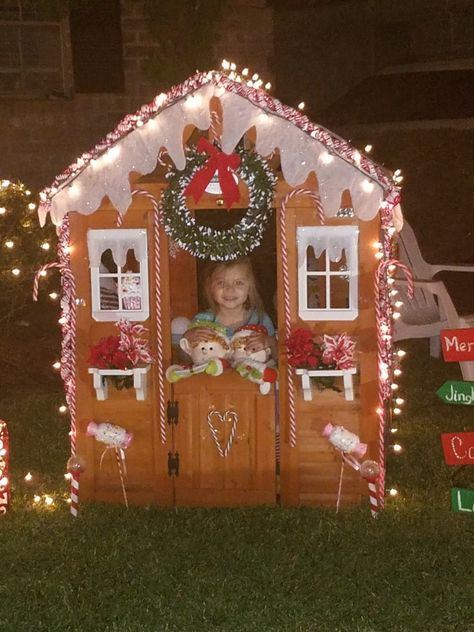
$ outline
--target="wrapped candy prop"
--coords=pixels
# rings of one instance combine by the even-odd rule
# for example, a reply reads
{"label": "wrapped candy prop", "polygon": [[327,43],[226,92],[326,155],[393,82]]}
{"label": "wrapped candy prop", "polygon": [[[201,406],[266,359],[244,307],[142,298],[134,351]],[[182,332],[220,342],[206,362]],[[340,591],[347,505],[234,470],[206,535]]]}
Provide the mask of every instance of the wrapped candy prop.
{"label": "wrapped candy prop", "polygon": [[95,437],[98,441],[107,445],[107,447],[114,448],[128,448],[131,442],[133,437],[132,433],[127,432],[124,428],[107,422],[97,424],[91,420],[87,427],[86,435]]}
{"label": "wrapped candy prop", "polygon": [[367,444],[361,443],[359,437],[355,434],[347,430],[342,426],[333,426],[330,422],[323,428],[322,435],[328,438],[329,442],[337,449],[344,453],[351,453],[356,455],[359,457],[363,457],[367,450]]}
{"label": "wrapped candy prop", "polygon": [[370,508],[372,517],[376,518],[378,514],[378,498],[376,482],[380,472],[380,468],[377,462],[372,460],[365,460],[360,466],[360,471],[361,477],[367,481],[368,485]]}
{"label": "wrapped candy prop", "polygon": [[336,504],[336,513],[338,513],[340,504],[344,466],[347,462],[354,470],[359,471],[360,467],[359,461],[354,456],[362,457],[366,453],[367,445],[361,442],[357,435],[347,430],[342,426],[337,426],[329,423],[323,428],[322,433],[337,450],[341,452],[342,456]]}
{"label": "wrapped candy prop", "polygon": [[92,420],[87,427],[86,434],[93,437],[98,441],[105,444],[106,446],[101,456],[100,465],[101,469],[104,456],[109,449],[113,449],[115,454],[120,477],[121,486],[124,500],[126,506],[128,509],[128,501],[124,479],[127,474],[125,456],[125,449],[129,447],[133,438],[133,434],[129,432],[124,428],[120,426],[106,422],[97,424]]}
{"label": "wrapped candy prop", "polygon": [[85,461],[79,455],[73,455],[68,459],[66,468],[68,473],[71,475],[71,500],[70,511],[72,516],[77,518],[79,506],[79,477],[85,470]]}

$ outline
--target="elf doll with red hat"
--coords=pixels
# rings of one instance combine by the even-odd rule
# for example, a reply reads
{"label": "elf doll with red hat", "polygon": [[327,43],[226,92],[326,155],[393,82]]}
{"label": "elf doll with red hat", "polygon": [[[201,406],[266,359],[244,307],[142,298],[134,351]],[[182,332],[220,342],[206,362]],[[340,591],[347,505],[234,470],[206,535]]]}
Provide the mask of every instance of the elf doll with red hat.
{"label": "elf doll with red hat", "polygon": [[267,329],[262,325],[251,325],[247,324],[237,329],[231,339],[231,344],[233,355],[233,359],[232,366],[242,377],[260,385],[260,392],[267,395],[271,389],[271,384],[277,380],[278,374],[276,369],[271,366],[274,362],[271,358],[272,352],[270,347],[263,348],[255,347],[249,344],[249,336],[256,332],[268,336]]}

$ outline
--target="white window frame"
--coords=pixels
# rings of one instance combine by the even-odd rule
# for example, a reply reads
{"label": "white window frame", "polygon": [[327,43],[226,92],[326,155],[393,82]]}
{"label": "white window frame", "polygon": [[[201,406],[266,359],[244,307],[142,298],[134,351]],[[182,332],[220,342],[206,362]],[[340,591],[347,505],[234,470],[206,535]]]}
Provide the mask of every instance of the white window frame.
{"label": "white window frame", "polygon": [[[358,240],[359,230],[357,226],[349,225],[338,226],[303,226],[297,227],[298,273],[298,305],[299,317],[306,321],[338,321],[352,321],[358,317]],[[344,309],[327,307],[323,308],[309,308],[307,298],[307,278],[318,276],[324,276],[326,280],[326,305],[330,305],[331,276],[348,276],[349,290],[349,307]],[[327,248],[324,252],[326,265],[324,271],[311,272],[307,271],[307,253],[308,241],[313,236],[316,241],[317,236],[328,239],[343,240],[349,247],[344,248],[348,270],[343,272],[330,270],[330,263]]]}
{"label": "white window frame", "polygon": [[[144,227],[139,229],[89,229],[87,236],[90,263],[92,316],[94,320],[102,322],[115,321],[126,319],[130,321],[146,321],[149,317],[149,291],[148,268],[147,231]],[[140,244],[140,258],[135,254],[140,264],[140,273],[122,273],[119,263],[115,262],[117,266],[117,272],[106,273],[100,272],[100,267],[92,264],[91,250],[92,244],[105,244],[102,253],[108,249],[107,238],[116,239],[126,244]],[[133,276],[140,278],[141,298],[141,310],[106,310],[100,308],[100,279],[105,278],[117,278],[118,304],[122,305],[121,277]]]}

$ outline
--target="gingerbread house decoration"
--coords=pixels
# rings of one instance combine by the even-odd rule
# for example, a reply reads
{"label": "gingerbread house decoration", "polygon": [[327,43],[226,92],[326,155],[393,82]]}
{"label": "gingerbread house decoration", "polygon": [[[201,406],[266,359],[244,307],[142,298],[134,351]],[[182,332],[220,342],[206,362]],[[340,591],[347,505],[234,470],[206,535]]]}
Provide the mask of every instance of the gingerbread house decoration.
{"label": "gingerbread house decoration", "polygon": [[[86,431],[91,420],[119,425],[134,437],[126,451],[126,490],[129,503],[192,506],[237,506],[262,504],[309,505],[336,504],[342,456],[322,433],[328,422],[345,427],[368,445],[367,457],[380,462],[383,497],[385,410],[389,399],[392,364],[390,277],[393,265],[392,239],[400,219],[398,190],[389,174],[341,138],[309,120],[301,111],[285,106],[262,89],[231,78],[223,71],[200,72],[122,120],[113,132],[82,156],[42,192],[39,214],[42,225],[49,217],[59,227],[59,266],[62,276],[63,341],[61,367],[71,418],[71,451],[85,461],[79,492],[80,500],[121,501],[123,493],[116,463]],[[262,255],[255,249],[251,256],[265,258],[266,279],[278,334],[278,382],[267,395],[229,369],[216,378],[205,373],[171,384],[164,375],[173,358],[172,321],[198,313],[199,266],[202,259],[230,259],[253,250],[269,234],[272,246]],[[125,372],[99,369],[88,364],[89,347],[105,336],[116,333],[115,323],[123,318],[146,329],[155,362]],[[296,328],[309,328],[315,335],[348,336],[357,344],[352,366],[320,372],[289,365],[285,341]],[[197,201],[183,191],[190,180],[212,160],[228,160],[239,154],[241,166],[231,172],[239,194],[227,210],[220,186],[207,186]],[[346,468],[339,500],[343,504],[358,503],[366,490],[356,468]],[[258,168],[271,191],[270,204],[259,220]],[[243,238],[212,243],[212,235],[224,236],[237,225]],[[109,378],[128,377],[132,388],[114,389]],[[321,377],[329,378],[334,388],[317,388]],[[190,225],[199,239],[194,246],[186,236]]]}

